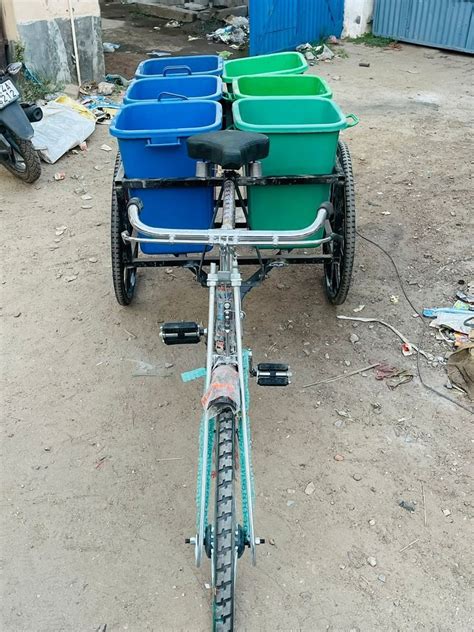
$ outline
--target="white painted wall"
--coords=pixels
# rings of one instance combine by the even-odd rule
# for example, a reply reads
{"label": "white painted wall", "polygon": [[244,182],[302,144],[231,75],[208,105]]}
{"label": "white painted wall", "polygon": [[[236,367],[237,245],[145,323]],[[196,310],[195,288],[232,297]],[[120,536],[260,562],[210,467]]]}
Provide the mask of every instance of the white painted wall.
{"label": "white painted wall", "polygon": [[344,19],[343,37],[357,37],[367,32],[371,31],[371,22],[373,14],[374,0],[345,0]]}

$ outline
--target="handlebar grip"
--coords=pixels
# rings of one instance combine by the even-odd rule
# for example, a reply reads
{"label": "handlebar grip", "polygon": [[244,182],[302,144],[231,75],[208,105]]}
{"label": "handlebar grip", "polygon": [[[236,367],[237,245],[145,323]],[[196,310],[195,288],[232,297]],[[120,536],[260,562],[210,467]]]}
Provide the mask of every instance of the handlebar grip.
{"label": "handlebar grip", "polygon": [[132,197],[129,201],[127,205],[127,212],[132,206],[136,206],[138,217],[140,213],[143,209],[143,203],[141,199],[137,197]]}

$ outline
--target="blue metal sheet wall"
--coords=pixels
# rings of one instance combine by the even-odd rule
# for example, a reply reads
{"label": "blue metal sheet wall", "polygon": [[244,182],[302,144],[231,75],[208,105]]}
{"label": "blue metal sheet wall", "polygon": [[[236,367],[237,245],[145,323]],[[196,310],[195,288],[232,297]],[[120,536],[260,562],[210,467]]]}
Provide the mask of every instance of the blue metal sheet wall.
{"label": "blue metal sheet wall", "polygon": [[339,37],[342,31],[344,7],[344,0],[250,0],[250,55],[256,55],[293,49],[298,45],[303,43],[317,41],[332,34]]}
{"label": "blue metal sheet wall", "polygon": [[474,52],[474,0],[376,0],[374,15],[373,32],[378,35],[414,43],[468,52]]}

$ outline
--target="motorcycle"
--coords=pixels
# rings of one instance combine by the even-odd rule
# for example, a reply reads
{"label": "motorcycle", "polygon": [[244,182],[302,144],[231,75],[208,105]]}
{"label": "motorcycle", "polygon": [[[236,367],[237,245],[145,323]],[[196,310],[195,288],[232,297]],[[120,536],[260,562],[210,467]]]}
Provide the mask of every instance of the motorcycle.
{"label": "motorcycle", "polygon": [[41,166],[39,157],[31,142],[34,132],[31,123],[41,121],[43,114],[41,108],[33,104],[24,103],[20,102],[20,94],[12,79],[22,70],[22,64],[18,62],[10,64],[5,70],[0,69],[0,163],[16,176],[27,183],[34,183],[41,175]]}

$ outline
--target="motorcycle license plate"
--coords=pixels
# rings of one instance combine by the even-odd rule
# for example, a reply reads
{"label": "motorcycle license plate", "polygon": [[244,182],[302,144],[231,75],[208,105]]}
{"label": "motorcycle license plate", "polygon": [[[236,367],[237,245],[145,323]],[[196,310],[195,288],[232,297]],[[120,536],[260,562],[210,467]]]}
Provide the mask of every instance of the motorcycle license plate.
{"label": "motorcycle license plate", "polygon": [[11,81],[8,80],[0,84],[0,109],[2,109],[12,102],[16,100],[19,96],[19,92]]}

